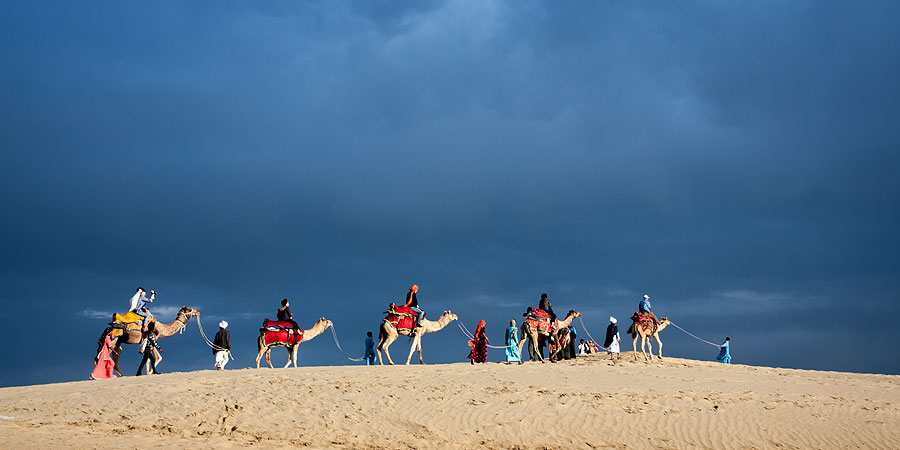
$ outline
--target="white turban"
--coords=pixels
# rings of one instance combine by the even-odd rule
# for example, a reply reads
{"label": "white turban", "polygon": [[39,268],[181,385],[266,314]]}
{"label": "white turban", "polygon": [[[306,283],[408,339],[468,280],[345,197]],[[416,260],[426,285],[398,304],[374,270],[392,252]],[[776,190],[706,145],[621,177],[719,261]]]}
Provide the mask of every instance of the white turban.
{"label": "white turban", "polygon": [[227,328],[228,324],[227,321],[224,320],[219,323],[219,327],[225,329],[223,328]]}
{"label": "white turban", "polygon": [[644,299],[648,299],[650,298],[648,294],[647,296],[646,293],[643,297]]}
{"label": "white turban", "polygon": [[617,322],[617,319],[611,316],[610,317],[610,322],[614,324],[618,323]]}

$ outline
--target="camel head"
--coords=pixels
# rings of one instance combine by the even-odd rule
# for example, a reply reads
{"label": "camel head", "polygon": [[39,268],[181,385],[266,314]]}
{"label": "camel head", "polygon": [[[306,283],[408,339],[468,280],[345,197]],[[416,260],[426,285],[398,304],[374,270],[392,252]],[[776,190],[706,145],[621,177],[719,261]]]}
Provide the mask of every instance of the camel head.
{"label": "camel head", "polygon": [[315,326],[322,326],[324,330],[330,327],[333,327],[333,322],[323,317],[316,322]]}
{"label": "camel head", "polygon": [[450,321],[458,320],[458,316],[450,311],[451,310],[446,310],[441,316],[441,318],[445,318],[445,317]]}
{"label": "camel head", "polygon": [[179,311],[178,315],[184,314],[182,315],[184,315],[186,319],[190,319],[195,316],[199,315],[199,311],[195,309],[185,306],[183,306]]}
{"label": "camel head", "polygon": [[574,310],[571,310],[567,313],[566,318],[572,317],[573,318],[577,318],[582,316],[582,313],[578,312]]}

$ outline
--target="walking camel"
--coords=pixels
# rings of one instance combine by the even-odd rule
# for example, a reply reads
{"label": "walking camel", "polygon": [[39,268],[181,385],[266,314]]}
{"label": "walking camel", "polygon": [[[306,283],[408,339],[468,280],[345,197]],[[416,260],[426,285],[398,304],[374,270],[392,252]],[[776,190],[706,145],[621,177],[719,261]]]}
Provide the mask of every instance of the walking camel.
{"label": "walking camel", "polygon": [[309,329],[304,330],[301,340],[293,344],[289,345],[278,343],[266,346],[264,341],[265,337],[265,329],[262,329],[258,338],[258,354],[256,358],[256,369],[260,368],[260,361],[263,355],[265,355],[265,360],[268,365],[273,368],[270,358],[270,352],[272,347],[284,347],[287,349],[289,358],[284,367],[285,369],[293,362],[294,367],[297,367],[297,355],[300,344],[311,340],[321,334],[328,328],[333,326],[332,322],[323,317],[321,318]]}
{"label": "walking camel", "polygon": [[[631,332],[633,339],[633,350],[635,361],[638,357],[636,351],[638,337],[641,337],[641,350],[646,360],[652,360],[652,344],[650,337],[654,338],[658,344],[658,357],[662,360],[662,344],[659,336],[659,332],[668,326],[671,322],[665,317],[661,318],[655,331],[653,331],[653,324],[651,319],[646,316],[632,325]],[[645,345],[647,350],[645,353]]]}
{"label": "walking camel", "polygon": [[521,356],[524,342],[529,339],[531,347],[541,363],[545,362],[537,347],[538,335],[547,336],[552,342],[556,344],[557,350],[549,355],[551,362],[555,362],[555,357],[561,350],[558,337],[559,330],[569,327],[574,319],[583,315],[579,312],[571,310],[566,315],[565,319],[557,321],[557,328],[549,332],[544,330],[534,329],[529,323],[527,319],[521,326],[521,339],[518,345],[519,353]]}
{"label": "walking camel", "polygon": [[409,365],[412,355],[417,350],[421,364],[425,364],[422,355],[421,340],[423,334],[436,332],[442,329],[451,322],[459,318],[449,310],[443,313],[436,322],[425,319],[420,319],[420,326],[412,330],[398,330],[386,318],[382,321],[379,333],[379,342],[376,348],[379,361],[379,365],[383,365],[381,351],[383,350],[390,365],[394,365],[388,350],[389,346],[397,339],[399,335],[409,336],[413,340],[408,357],[405,364]]}
{"label": "walking camel", "polygon": [[[156,321],[154,327],[158,339],[171,336],[182,330],[186,325],[189,319],[199,314],[199,311],[184,305],[178,312],[176,317],[171,323],[167,324]],[[114,363],[114,370],[121,378],[122,374],[119,370],[118,363],[122,344],[140,344],[142,337],[142,333],[139,327],[136,329],[123,331],[123,335],[117,338],[115,346],[110,355]],[[116,321],[115,314],[112,321]]]}

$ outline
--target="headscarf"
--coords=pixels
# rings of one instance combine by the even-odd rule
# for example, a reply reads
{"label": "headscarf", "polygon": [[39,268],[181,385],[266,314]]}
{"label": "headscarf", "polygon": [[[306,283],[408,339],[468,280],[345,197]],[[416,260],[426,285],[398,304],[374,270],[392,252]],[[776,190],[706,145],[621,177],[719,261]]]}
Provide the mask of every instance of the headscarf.
{"label": "headscarf", "polygon": [[478,339],[479,333],[483,331],[485,324],[485,320],[481,320],[478,324],[475,331],[473,335],[474,338],[468,342],[468,345],[474,347],[475,343],[475,340]]}
{"label": "headscarf", "polygon": [[138,302],[140,298],[140,291],[138,291],[131,297],[130,302],[130,307],[129,311],[135,311],[137,307]]}
{"label": "headscarf", "polygon": [[475,331],[474,336],[476,336],[476,338],[479,334],[479,332],[483,331],[486,322],[485,320],[481,320],[478,324]]}
{"label": "headscarf", "polygon": [[220,328],[224,328],[223,329],[227,328],[228,324],[228,322],[224,320],[222,320],[219,324]]}
{"label": "headscarf", "polygon": [[615,324],[617,323],[617,319],[614,317],[610,316],[610,318],[609,318],[611,323]]}

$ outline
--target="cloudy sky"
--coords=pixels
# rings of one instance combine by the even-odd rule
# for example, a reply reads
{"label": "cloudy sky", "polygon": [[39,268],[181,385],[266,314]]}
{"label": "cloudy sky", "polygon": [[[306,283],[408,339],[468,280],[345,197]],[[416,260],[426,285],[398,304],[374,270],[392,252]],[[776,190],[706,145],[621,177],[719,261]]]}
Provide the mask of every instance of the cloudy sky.
{"label": "cloudy sky", "polygon": [[[411,283],[420,285],[420,303],[431,316],[451,308],[468,328],[485,318],[490,339],[500,344],[506,324],[548,291],[557,311],[581,310],[588,333],[601,340],[610,314],[625,322],[645,292],[652,296],[654,310],[707,341],[732,337],[734,362],[759,365],[900,374],[889,325],[900,313],[900,145],[900,6],[895,2],[647,2],[436,2],[330,1],[324,2],[97,4],[6,2],[0,12],[0,358],[0,386],[86,379],[108,314],[124,311],[137,285],[161,292],[151,310],[168,322],[181,304],[198,308],[208,334],[223,317],[231,323],[236,369],[253,363],[258,325],[287,297],[301,326],[329,317],[346,352],[360,356],[365,331],[376,331],[388,301],[400,301]],[[185,334],[163,339],[164,371],[211,369],[213,359],[193,321]],[[465,362],[467,340],[455,325],[423,340],[426,362]],[[666,355],[711,360],[718,351],[673,328],[663,333]],[[346,364],[328,333],[302,346],[301,365]],[[122,358],[123,371],[132,376],[140,356],[130,347]],[[409,346],[402,339],[393,348],[398,360]],[[281,349],[273,352],[276,365],[287,360]]]}

